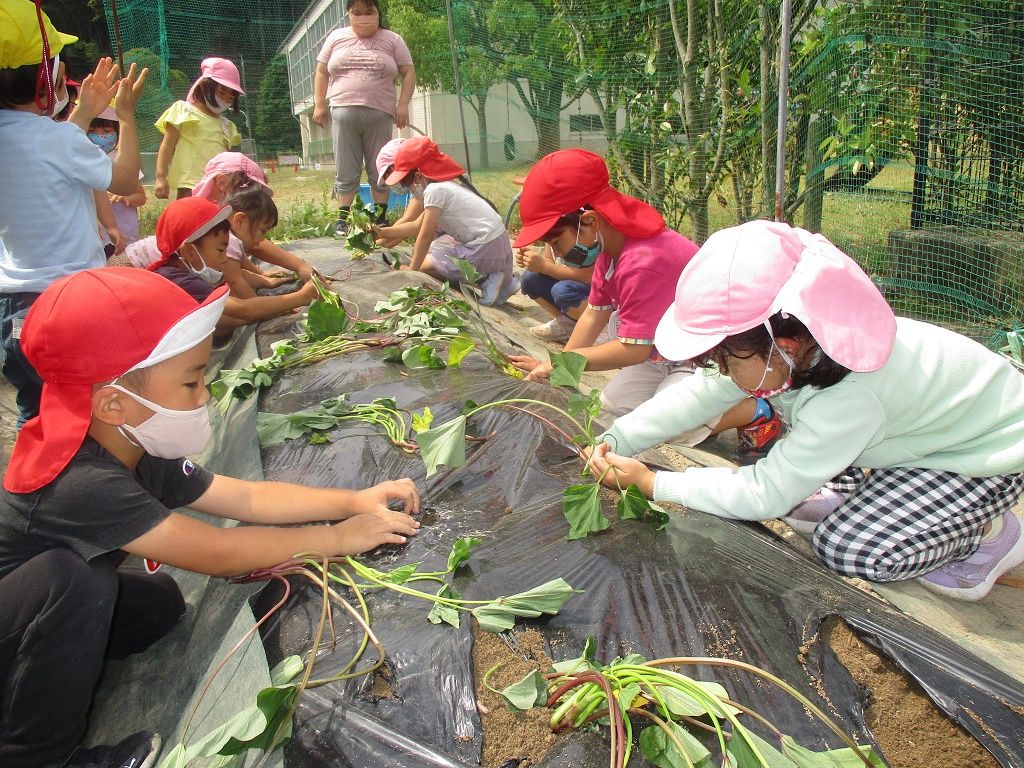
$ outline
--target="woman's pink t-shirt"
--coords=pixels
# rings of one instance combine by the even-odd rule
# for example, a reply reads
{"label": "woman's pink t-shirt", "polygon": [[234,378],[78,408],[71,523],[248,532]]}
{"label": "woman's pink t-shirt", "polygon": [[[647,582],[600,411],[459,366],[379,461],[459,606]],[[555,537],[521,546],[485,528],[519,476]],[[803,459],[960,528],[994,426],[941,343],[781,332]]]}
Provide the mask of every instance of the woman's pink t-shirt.
{"label": "woman's pink t-shirt", "polygon": [[329,33],[317,57],[318,62],[326,64],[329,76],[327,98],[330,106],[367,106],[394,115],[396,106],[395,81],[399,74],[399,67],[413,64],[410,52],[402,37],[390,30],[380,29],[371,37],[361,38],[349,27],[335,29]]}

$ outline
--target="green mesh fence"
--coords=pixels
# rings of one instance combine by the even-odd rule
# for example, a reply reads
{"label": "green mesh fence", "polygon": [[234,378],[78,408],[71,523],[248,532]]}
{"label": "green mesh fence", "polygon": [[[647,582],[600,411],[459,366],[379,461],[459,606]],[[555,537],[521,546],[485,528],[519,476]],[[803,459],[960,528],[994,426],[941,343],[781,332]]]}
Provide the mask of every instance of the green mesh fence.
{"label": "green mesh fence", "polygon": [[[298,124],[290,113],[287,91],[287,76],[283,58],[274,61],[281,43],[305,8],[303,0],[117,0],[118,29],[125,66],[133,63],[150,68],[149,81],[138,108],[140,148],[144,153],[155,153],[162,137],[153,125],[158,116],[175,100],[183,99],[198,74],[200,61],[210,55],[231,59],[239,69],[246,95],[240,99],[238,111],[226,113],[242,134],[244,151],[253,156],[267,155],[280,150],[300,149]],[[110,0],[103,1],[113,46],[116,39]]]}
{"label": "green mesh fence", "polygon": [[[996,0],[794,1],[783,213],[789,222],[825,233],[869,270],[899,312],[945,323],[980,338],[1024,320],[1022,208],[1024,192],[1024,3]],[[781,8],[779,4],[734,0],[636,0],[452,0],[456,83],[444,0],[385,0],[384,22],[404,37],[413,54],[420,86],[411,106],[410,121],[472,169],[474,182],[505,210],[517,190],[514,182],[539,155],[563,147],[584,146],[608,157],[616,186],[659,207],[673,226],[700,242],[717,229],[773,213]],[[118,5],[124,49],[142,49],[161,63],[159,96],[152,90],[143,109],[154,116],[190,84],[202,56],[217,54],[244,61],[249,92],[279,50],[287,62],[290,99],[261,111],[285,112],[293,127],[303,124],[303,155],[308,162],[331,162],[331,137],[310,121],[315,56],[326,34],[344,19],[341,2],[298,3],[230,0],[140,0]],[[259,98],[250,96],[249,113],[260,112]]]}

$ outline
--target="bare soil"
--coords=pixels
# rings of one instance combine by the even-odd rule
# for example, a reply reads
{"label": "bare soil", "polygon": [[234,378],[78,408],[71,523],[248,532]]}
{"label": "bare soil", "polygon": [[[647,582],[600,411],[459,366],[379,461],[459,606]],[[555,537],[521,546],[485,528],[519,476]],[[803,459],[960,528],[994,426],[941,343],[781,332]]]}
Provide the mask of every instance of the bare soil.
{"label": "bare soil", "polygon": [[832,620],[822,627],[821,638],[829,645],[857,683],[867,691],[866,722],[892,768],[920,768],[924,766],[941,766],[945,768],[999,768],[999,763],[984,747],[937,708],[918,685],[903,674],[894,664],[866,645],[841,620]]}
{"label": "bare soil", "polygon": [[544,707],[517,714],[510,710],[502,697],[483,687],[483,676],[497,664],[502,665],[490,675],[488,682],[491,687],[500,690],[520,680],[533,670],[547,671],[552,662],[545,652],[543,636],[535,630],[516,631],[514,635],[517,652],[512,650],[498,635],[475,628],[473,650],[474,674],[478,707],[483,727],[483,750],[481,764],[484,768],[523,768],[536,764],[551,747],[556,738],[549,726],[550,713]]}

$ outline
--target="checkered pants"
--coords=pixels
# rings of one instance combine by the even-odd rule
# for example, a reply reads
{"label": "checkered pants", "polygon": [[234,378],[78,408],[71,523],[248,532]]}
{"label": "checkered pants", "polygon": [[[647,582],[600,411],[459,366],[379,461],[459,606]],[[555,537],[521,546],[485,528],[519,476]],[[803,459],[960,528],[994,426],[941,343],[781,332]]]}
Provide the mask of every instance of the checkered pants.
{"label": "checkered pants", "polygon": [[876,469],[867,474],[862,470],[851,468],[825,485],[846,497],[846,501],[816,527],[812,542],[817,555],[827,567],[843,575],[879,582],[898,581],[921,575],[946,563],[966,559],[978,549],[985,524],[1012,509],[1024,492],[1024,474],[975,478],[948,472],[916,468]]}

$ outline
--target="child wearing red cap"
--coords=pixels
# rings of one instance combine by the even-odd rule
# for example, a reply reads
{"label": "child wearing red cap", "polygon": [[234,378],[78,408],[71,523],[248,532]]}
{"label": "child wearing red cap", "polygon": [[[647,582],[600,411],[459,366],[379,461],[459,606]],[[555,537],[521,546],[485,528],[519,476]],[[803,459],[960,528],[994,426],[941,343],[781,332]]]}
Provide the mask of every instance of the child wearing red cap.
{"label": "child wearing red cap", "polygon": [[203,178],[206,163],[215,155],[242,143],[236,125],[221,114],[231,107],[237,108],[238,97],[243,94],[237,67],[229,60],[217,57],[203,59],[200,66],[200,76],[192,85],[185,99],[174,102],[158,119],[154,126],[163,134],[157,157],[154,193],[157,198],[167,199],[173,189],[177,198],[191,196],[193,187]]}
{"label": "child wearing red cap", "polygon": [[[233,214],[231,206],[220,206],[205,198],[189,197],[174,201],[165,208],[157,222],[156,242],[162,257],[147,268],[177,284],[201,303],[219,286],[224,283],[224,272],[228,259],[226,254],[230,227],[229,219]],[[308,304],[319,295],[315,284],[310,280],[295,292],[276,296],[229,297],[223,314],[218,321],[216,336],[227,336],[237,327],[281,315]],[[276,220],[276,207],[273,211]]]}
{"label": "child wearing red cap", "polygon": [[[19,334],[26,313],[41,291],[58,278],[83,269],[104,266],[105,255],[98,233],[94,192],[128,194],[136,188],[140,166],[134,112],[146,76],[132,67],[126,77],[118,81],[110,58],[99,61],[95,73],[86,78],[74,122],[55,122],[50,116],[60,111],[68,97],[60,51],[78,38],[58,32],[36,4],[27,0],[1,0],[0,5],[0,233],[0,341],[4,375],[17,390],[18,425],[37,413],[41,382],[20,351]],[[122,125],[120,146],[113,160],[88,140],[82,129],[108,105],[116,93],[115,108]]]}
{"label": "child wearing red cap", "polygon": [[[673,288],[698,246],[666,227],[663,217],[651,206],[611,188],[607,166],[600,156],[581,149],[557,151],[544,157],[528,172],[519,203],[523,227],[514,245],[521,248],[540,240],[550,247],[554,256],[581,267],[593,269],[587,306],[575,326],[564,348],[587,357],[587,370],[623,369],[608,384],[600,396],[604,413],[617,417],[629,412],[661,390],[694,374],[692,365],[665,360],[654,348],[654,332],[661,317],[672,301]],[[694,445],[715,433],[736,427],[748,437],[765,422],[779,425],[765,402],[761,407],[752,399],[717,414],[672,439],[675,444]],[[527,380],[547,379],[552,364],[527,356],[511,356],[513,363],[528,373]],[[595,347],[595,342],[607,325],[613,339]],[[760,436],[757,447],[767,442],[773,435]]]}
{"label": "child wearing red cap", "polygon": [[411,222],[380,228],[379,233],[382,240],[390,242],[400,238],[416,236],[411,263],[402,269],[423,271],[441,280],[457,282],[462,276],[454,260],[466,259],[482,274],[480,303],[486,306],[500,305],[519,290],[519,282],[513,273],[513,255],[504,223],[495,209],[464,177],[464,170],[428,137],[413,137],[402,142],[395,155],[391,173],[384,182],[390,186],[404,185],[423,206],[423,212]]}
{"label": "child wearing red cap", "polygon": [[[418,492],[410,479],[386,482],[361,491],[245,481],[212,474],[184,456],[203,450],[211,434],[204,373],[211,349],[211,336],[228,299],[226,287],[213,291],[201,305],[176,285],[142,269],[110,267],[82,272],[56,282],[43,293],[27,316],[23,338],[25,353],[44,381],[40,413],[18,435],[0,493],[0,763],[5,768],[35,768],[42,765],[139,767],[152,765],[159,740],[145,731],[112,748],[75,749],[84,732],[90,701],[106,655],[119,658],[142,651],[173,628],[186,608],[181,592],[170,575],[117,567],[127,554],[224,578],[272,566],[305,551],[332,556],[358,553],[383,544],[403,544],[420,525],[408,514],[388,510],[388,502],[400,500],[411,515],[419,510]],[[251,525],[221,528],[172,510],[185,505],[206,515],[243,521]],[[315,526],[290,524],[333,520]]]}
{"label": "child wearing red cap", "polygon": [[[1007,360],[951,330],[896,316],[866,274],[824,237],[779,223],[756,221],[713,234],[680,277],[673,303],[658,325],[654,341],[664,357],[695,360],[706,370],[669,388],[613,423],[591,458],[592,469],[613,485],[635,483],[650,497],[724,517],[749,520],[782,518],[800,531],[813,532],[812,547],[825,566],[841,574],[881,583],[916,578],[928,589],[956,599],[982,600],[1002,574],[1024,562],[1024,532],[1012,509],[1024,493],[1024,379]],[[696,468],[680,472],[652,472],[630,456],[751,396],[770,399],[791,430],[756,465],[738,468]]]}

